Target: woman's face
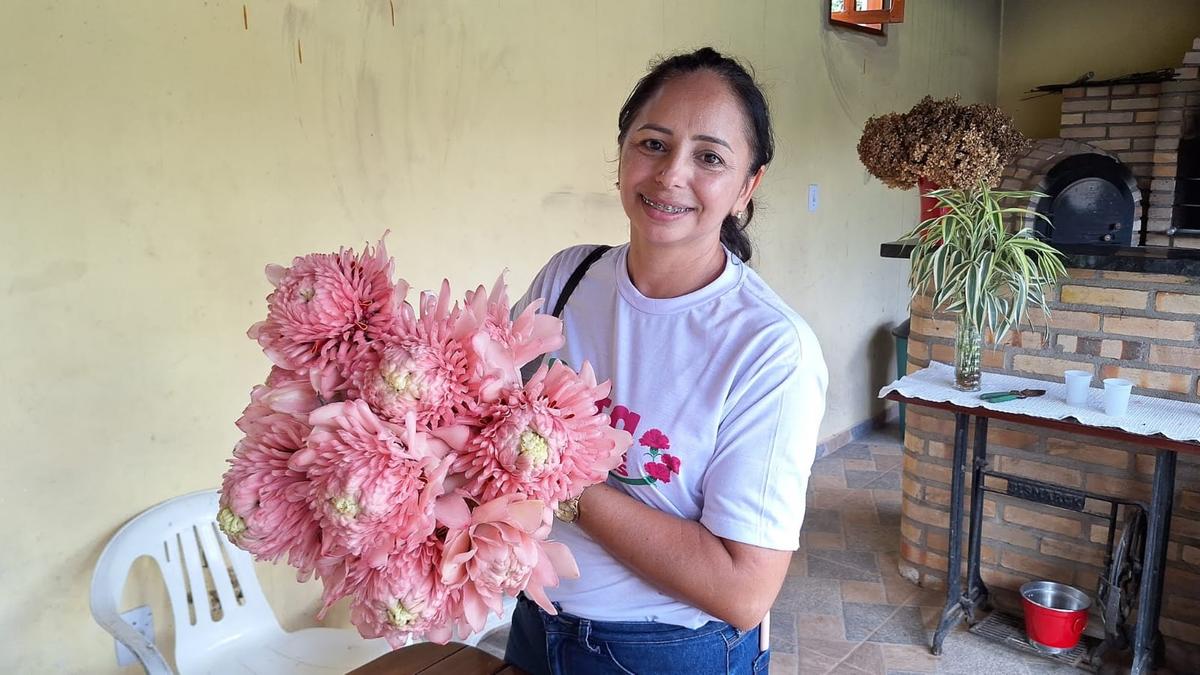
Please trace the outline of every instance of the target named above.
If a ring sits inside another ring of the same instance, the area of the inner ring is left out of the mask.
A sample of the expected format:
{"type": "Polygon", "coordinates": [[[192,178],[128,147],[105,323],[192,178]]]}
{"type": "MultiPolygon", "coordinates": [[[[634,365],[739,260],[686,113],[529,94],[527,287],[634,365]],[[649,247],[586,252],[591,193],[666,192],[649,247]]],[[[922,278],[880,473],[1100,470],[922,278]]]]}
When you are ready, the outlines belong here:
{"type": "Polygon", "coordinates": [[[703,71],[672,79],[648,100],[632,122],[620,150],[619,187],[622,205],[631,222],[631,241],[640,246],[705,249],[717,246],[724,217],[744,210],[763,174],[763,167],[753,175],[747,174],[753,159],[748,133],[748,122],[734,93],[718,75],[703,71]]]}

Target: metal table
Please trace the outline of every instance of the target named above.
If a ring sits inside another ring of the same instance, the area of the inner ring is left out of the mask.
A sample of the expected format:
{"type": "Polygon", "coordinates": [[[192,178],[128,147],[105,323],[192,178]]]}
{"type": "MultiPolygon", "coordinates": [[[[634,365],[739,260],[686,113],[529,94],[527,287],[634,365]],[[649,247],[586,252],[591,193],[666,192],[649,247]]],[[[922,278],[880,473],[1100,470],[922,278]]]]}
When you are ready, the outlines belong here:
{"type": "Polygon", "coordinates": [[[1171,440],[1165,437],[1141,435],[1119,429],[1086,425],[1071,419],[1058,420],[910,397],[891,391],[884,398],[908,404],[949,411],[955,416],[947,579],[947,601],[931,645],[932,654],[940,655],[945,637],[961,620],[975,623],[975,611],[988,600],[988,591],[980,575],[980,550],[984,486],[983,481],[987,468],[987,425],[991,418],[1046,429],[1111,440],[1156,450],[1151,501],[1147,509],[1146,537],[1136,622],[1132,641],[1133,657],[1132,675],[1147,675],[1152,671],[1158,631],[1169,528],[1172,510],[1177,452],[1200,454],[1200,442],[1171,440]],[[962,525],[968,427],[971,417],[975,418],[972,471],[972,492],[969,527],[967,582],[964,590],[961,568],[962,525]]]}

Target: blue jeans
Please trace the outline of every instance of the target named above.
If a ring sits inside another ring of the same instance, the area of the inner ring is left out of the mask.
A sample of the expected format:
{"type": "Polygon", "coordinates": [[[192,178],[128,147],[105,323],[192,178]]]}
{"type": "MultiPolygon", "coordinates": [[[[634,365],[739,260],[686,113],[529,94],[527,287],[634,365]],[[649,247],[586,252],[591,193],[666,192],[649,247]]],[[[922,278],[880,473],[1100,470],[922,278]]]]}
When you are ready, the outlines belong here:
{"type": "Polygon", "coordinates": [[[759,628],[741,631],[724,622],[712,621],[695,629],[653,622],[610,622],[594,621],[562,613],[552,616],[521,594],[514,612],[504,660],[534,675],[583,675],[614,674],[659,675],[766,675],[770,651],[759,653],[759,628]]]}

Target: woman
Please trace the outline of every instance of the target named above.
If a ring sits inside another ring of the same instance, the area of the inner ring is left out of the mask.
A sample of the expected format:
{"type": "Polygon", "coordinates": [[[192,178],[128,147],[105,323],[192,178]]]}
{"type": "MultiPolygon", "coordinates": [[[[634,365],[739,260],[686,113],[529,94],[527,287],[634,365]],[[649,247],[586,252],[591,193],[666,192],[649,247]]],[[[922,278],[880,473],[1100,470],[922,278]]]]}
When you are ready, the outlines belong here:
{"type": "Polygon", "coordinates": [[[554,255],[514,311],[540,296],[561,306],[567,344],[554,356],[578,368],[585,360],[613,384],[609,400],[601,401],[614,424],[632,433],[636,443],[607,483],[587,488],[578,499],[560,505],[552,537],[570,545],[582,575],[548,591],[561,613],[552,617],[522,597],[513,618],[506,658],[531,673],[764,673],[770,656],[759,648],[758,627],[780,589],[799,536],[827,378],[819,346],[810,328],[747,265],[752,251],[744,230],[753,213],[752,197],[773,154],[767,102],[749,74],[734,61],[708,48],[664,60],[639,82],[619,114],[619,193],[631,226],[629,243],[609,250],[580,245],[554,255]]]}

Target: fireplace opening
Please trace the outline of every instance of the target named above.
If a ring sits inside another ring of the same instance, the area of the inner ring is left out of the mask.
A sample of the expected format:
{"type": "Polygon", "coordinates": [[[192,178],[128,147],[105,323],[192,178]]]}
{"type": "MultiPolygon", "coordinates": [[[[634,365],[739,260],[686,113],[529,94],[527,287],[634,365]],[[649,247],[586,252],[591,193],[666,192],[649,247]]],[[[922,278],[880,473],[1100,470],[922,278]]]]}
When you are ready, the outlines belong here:
{"type": "Polygon", "coordinates": [[[1137,188],[1132,172],[1124,164],[1109,156],[1093,153],[1081,153],[1066,158],[1054,165],[1046,175],[1044,193],[1048,196],[1038,200],[1036,210],[1050,221],[1037,219],[1035,228],[1054,243],[1069,244],[1095,244],[1127,247],[1132,245],[1132,240],[1137,188]]]}

